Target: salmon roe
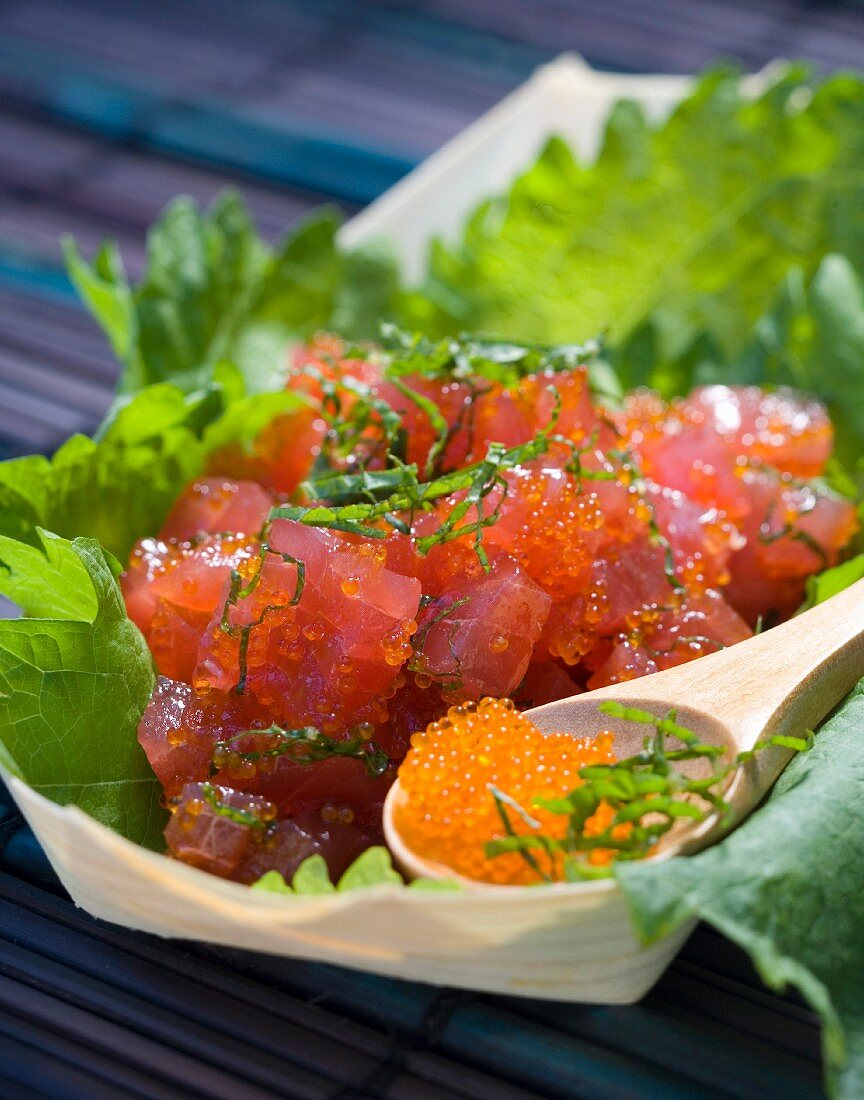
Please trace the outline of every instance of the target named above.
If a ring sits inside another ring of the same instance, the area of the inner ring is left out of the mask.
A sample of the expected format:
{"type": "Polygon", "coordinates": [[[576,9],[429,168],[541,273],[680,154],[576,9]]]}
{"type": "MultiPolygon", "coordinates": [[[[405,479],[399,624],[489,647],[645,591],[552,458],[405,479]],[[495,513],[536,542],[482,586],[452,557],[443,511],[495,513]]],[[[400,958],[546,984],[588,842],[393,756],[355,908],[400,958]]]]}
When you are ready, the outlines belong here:
{"type": "MultiPolygon", "coordinates": [[[[537,797],[561,797],[579,785],[578,769],[589,764],[614,763],[613,733],[604,730],[594,738],[576,739],[569,733],[544,734],[527,718],[518,712],[510,700],[486,698],[477,703],[450,707],[447,715],[412,737],[411,747],[398,773],[406,797],[396,811],[395,826],[407,846],[419,856],[444,864],[466,878],[494,884],[519,885],[538,883],[538,875],[518,852],[486,859],[484,843],[506,835],[489,785],[512,798],[540,823],[540,834],[563,839],[568,818],[534,806],[537,797]]],[[[612,811],[603,806],[586,824],[586,833],[596,835],[609,825],[612,811]]],[[[532,830],[516,811],[509,811],[513,829],[522,835],[532,830]]],[[[589,861],[600,864],[609,862],[613,853],[597,849],[589,861]]],[[[562,879],[561,858],[557,858],[552,877],[562,879]]],[[[538,861],[546,870],[549,858],[541,854],[538,861]]]]}

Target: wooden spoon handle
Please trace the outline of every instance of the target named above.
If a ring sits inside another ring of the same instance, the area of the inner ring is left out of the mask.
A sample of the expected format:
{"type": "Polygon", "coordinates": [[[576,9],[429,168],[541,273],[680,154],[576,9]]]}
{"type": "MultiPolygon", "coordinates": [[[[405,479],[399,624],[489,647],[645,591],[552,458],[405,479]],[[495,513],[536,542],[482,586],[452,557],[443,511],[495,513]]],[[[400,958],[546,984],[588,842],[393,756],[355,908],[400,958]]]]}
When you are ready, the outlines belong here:
{"type": "Polygon", "coordinates": [[[604,689],[595,695],[624,699],[637,697],[645,701],[690,703],[722,721],[740,750],[750,750],[759,738],[785,732],[800,732],[817,724],[864,675],[864,579],[831,599],[765,633],[694,662],[639,680],[604,689]]]}

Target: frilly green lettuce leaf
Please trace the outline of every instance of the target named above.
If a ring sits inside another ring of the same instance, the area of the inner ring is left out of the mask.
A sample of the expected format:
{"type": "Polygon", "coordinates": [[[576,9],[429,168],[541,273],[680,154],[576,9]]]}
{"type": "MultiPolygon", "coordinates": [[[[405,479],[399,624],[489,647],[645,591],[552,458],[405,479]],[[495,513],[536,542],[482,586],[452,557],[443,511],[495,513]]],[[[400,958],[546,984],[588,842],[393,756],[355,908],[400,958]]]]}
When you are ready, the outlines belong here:
{"type": "Polygon", "coordinates": [[[838,439],[834,486],[859,499],[864,495],[864,401],[850,399],[864,390],[864,234],[859,211],[864,175],[864,79],[840,74],[818,85],[801,66],[789,68],[753,102],[743,95],[738,74],[723,69],[706,75],[663,125],[651,126],[634,103],[621,102],[612,110],[597,163],[582,166],[562,141],[553,138],[535,163],[503,194],[481,203],[454,244],[434,243],[426,281],[401,300],[402,324],[445,336],[466,329],[546,344],[604,337],[605,355],[623,391],[645,384],[670,397],[707,382],[787,384],[818,395],[829,406],[838,439]]]}
{"type": "Polygon", "coordinates": [[[331,881],[326,862],[320,855],[310,856],[301,863],[289,886],[279,872],[271,871],[262,876],[251,888],[283,894],[310,895],[332,894],[384,884],[404,886],[402,877],[393,867],[389,850],[380,846],[374,846],[361,853],[346,870],[335,886],[331,881]]]}
{"type": "Polygon", "coordinates": [[[389,850],[380,846],[374,846],[361,853],[342,875],[336,888],[340,892],[382,884],[403,885],[403,879],[393,867],[389,850]]]}
{"type": "Polygon", "coordinates": [[[288,391],[246,395],[236,368],[222,364],[216,371],[216,381],[204,390],[187,394],[171,383],[150,385],[138,394],[119,397],[94,439],[79,435],[71,437],[51,459],[36,455],[0,463],[0,534],[38,547],[35,531],[38,525],[65,537],[87,536],[95,539],[124,562],[135,540],[158,531],[169,509],[187,482],[201,473],[209,453],[232,442],[249,446],[263,426],[277,415],[293,411],[303,404],[303,399],[288,391]]]}
{"type": "Polygon", "coordinates": [[[263,874],[258,880],[250,885],[250,889],[256,890],[268,893],[285,894],[293,894],[294,890],[285,880],[282,874],[274,869],[263,874]]]}
{"type": "Polygon", "coordinates": [[[297,894],[326,894],[335,892],[335,888],[331,882],[328,866],[323,857],[319,855],[313,855],[304,860],[296,871],[291,884],[293,891],[297,894]]]}
{"type": "Polygon", "coordinates": [[[803,68],[791,68],[753,102],[743,97],[738,75],[729,71],[709,72],[662,126],[650,126],[635,103],[620,102],[611,113],[600,155],[593,165],[581,166],[560,139],[552,139],[537,162],[505,194],[481,204],[455,244],[435,243],[426,282],[402,303],[408,325],[447,334],[463,328],[544,343],[581,341],[605,332],[612,347],[630,338],[650,317],[663,340],[662,354],[674,354],[704,330],[727,355],[739,352],[755,320],[771,306],[777,287],[792,264],[800,264],[810,276],[827,250],[859,248],[862,235],[854,213],[864,174],[864,82],[854,77],[836,77],[814,88],[803,68]]]}

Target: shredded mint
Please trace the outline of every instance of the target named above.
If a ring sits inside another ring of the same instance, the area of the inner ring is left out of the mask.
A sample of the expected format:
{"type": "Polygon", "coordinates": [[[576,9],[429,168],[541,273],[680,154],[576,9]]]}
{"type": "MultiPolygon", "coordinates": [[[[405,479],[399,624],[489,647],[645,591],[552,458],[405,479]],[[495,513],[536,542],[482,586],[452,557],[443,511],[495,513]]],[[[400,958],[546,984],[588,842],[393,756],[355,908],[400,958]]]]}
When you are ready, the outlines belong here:
{"type": "MultiPolygon", "coordinates": [[[[403,457],[406,444],[401,415],[368,384],[343,371],[339,364],[332,363],[332,376],[316,366],[306,364],[297,373],[297,377],[309,376],[317,385],[321,394],[321,414],[327,422],[328,430],[314,470],[325,473],[349,463],[355,463],[361,458],[367,463],[374,459],[395,455],[397,459],[403,457]]],[[[350,349],[346,354],[356,359],[371,354],[367,347],[355,350],[350,349]]]]}
{"type": "Polygon", "coordinates": [[[236,823],[261,831],[266,830],[267,824],[261,817],[250,811],[232,806],[221,797],[221,789],[213,784],[206,782],[201,785],[201,792],[206,803],[215,811],[216,815],[226,818],[236,823]]]}
{"type": "MultiPolygon", "coordinates": [[[[568,372],[585,365],[590,370],[600,359],[600,345],[595,339],[588,340],[583,344],[565,344],[553,345],[489,339],[463,333],[432,341],[420,332],[401,329],[390,322],[380,325],[379,340],[383,352],[373,351],[376,360],[383,363],[385,377],[395,381],[408,376],[469,383],[481,380],[509,387],[531,374],[568,372]]],[[[370,354],[366,348],[351,348],[349,354],[361,357],[370,354]]]]}
{"type": "Polygon", "coordinates": [[[300,601],[305,585],[305,563],[289,554],[273,550],[267,541],[269,522],[261,534],[257,563],[248,582],[239,571],[232,569],[228,594],[220,617],[220,629],[227,634],[240,639],[238,657],[239,677],[234,689],[238,694],[244,694],[248,675],[248,649],[252,631],[263,623],[269,614],[284,607],[293,607],[300,601]],[[241,600],[248,598],[256,589],[260,581],[264,564],[268,554],[273,554],[283,562],[295,565],[297,571],[295,589],[291,599],[286,605],[269,604],[263,607],[257,618],[243,625],[232,623],[231,612],[241,600]]]}

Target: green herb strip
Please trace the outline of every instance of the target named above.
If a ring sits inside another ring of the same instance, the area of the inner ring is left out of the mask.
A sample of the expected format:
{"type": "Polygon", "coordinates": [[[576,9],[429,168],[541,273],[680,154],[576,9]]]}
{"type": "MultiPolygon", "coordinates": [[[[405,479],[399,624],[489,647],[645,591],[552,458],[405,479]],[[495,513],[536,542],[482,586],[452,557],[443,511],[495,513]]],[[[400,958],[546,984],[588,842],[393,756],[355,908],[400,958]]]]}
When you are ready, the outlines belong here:
{"type": "Polygon", "coordinates": [[[553,422],[528,442],[508,449],[496,443],[490,444],[485,459],[427,482],[420,481],[416,465],[400,463],[393,469],[374,474],[367,472],[331,476],[304,485],[303,490],[313,499],[330,499],[335,487],[342,498],[354,499],[351,504],[279,505],[270,512],[269,520],[287,519],[313,526],[348,532],[376,539],[387,539],[388,532],[382,523],[405,534],[408,525],[399,515],[429,510],[434,503],[457,493],[466,493],[435,533],[416,540],[417,552],[424,556],[435,546],[469,534],[475,534],[475,549],[484,567],[488,570],[488,559],[481,544],[482,530],[495,523],[507,485],[503,472],[538,458],[548,452],[553,422]],[[484,503],[494,489],[501,489],[502,497],[488,514],[484,513],[484,503]],[[477,519],[460,523],[473,507],[477,510],[477,519]]]}
{"type": "Polygon", "coordinates": [[[271,548],[266,540],[266,527],[259,550],[259,558],[257,568],[248,582],[244,585],[242,575],[236,570],[232,570],[228,597],[223,608],[220,624],[222,631],[234,637],[239,636],[240,640],[238,663],[239,667],[239,678],[234,690],[240,695],[244,694],[248,675],[247,653],[252,630],[263,623],[268,613],[299,603],[305,584],[305,563],[289,554],[276,551],[271,548]],[[236,626],[230,622],[230,611],[240,600],[249,597],[256,589],[260,580],[264,562],[268,553],[276,554],[285,563],[295,564],[297,571],[297,577],[294,595],[287,605],[270,604],[264,607],[257,619],[241,627],[236,626]]]}
{"type": "Polygon", "coordinates": [[[221,757],[236,755],[238,764],[241,760],[254,762],[264,758],[276,758],[288,755],[295,764],[308,765],[334,757],[351,757],[361,760],[371,778],[377,778],[384,774],[390,765],[390,758],[375,742],[364,737],[358,732],[344,741],[329,737],[313,726],[289,729],[274,724],[267,728],[259,730],[250,729],[241,732],[228,739],[215,742],[213,757],[214,767],[222,767],[215,762],[221,757]],[[236,748],[237,744],[248,737],[261,738],[271,738],[275,743],[265,749],[243,751],[236,748]]]}
{"type": "Polygon", "coordinates": [[[537,807],[568,817],[565,837],[561,840],[538,833],[539,823],[509,795],[489,787],[507,835],[484,845],[487,858],[517,851],[542,881],[553,881],[556,856],[563,854],[565,879],[609,877],[611,870],[588,865],[580,856],[599,849],[615,851],[617,860],[643,859],[680,818],[703,821],[712,813],[727,814],[730,808],[718,792],[726,778],[737,768],[771,745],[799,752],[809,751],[814,741],[812,732],[806,738],[778,735],[759,742],[751,751],[739,753],[730,764],[718,763],[726,751],[722,746],[700,742],[695,732],[677,723],[674,709],[663,717],[609,700],[598,705],[601,712],[609,716],[653,727],[655,732],[645,738],[641,752],[608,765],[587,765],[577,771],[582,784],[564,797],[534,800],[537,807]],[[585,825],[604,802],[615,812],[611,823],[597,835],[585,835],[585,825]],[[710,775],[692,780],[675,766],[680,762],[701,759],[712,764],[710,775]],[[509,812],[515,812],[533,832],[517,834],[509,812]],[[549,856],[550,871],[541,869],[536,852],[549,856]],[[674,738],[684,747],[668,748],[666,738],[674,738]]]}
{"type": "Polygon", "coordinates": [[[216,787],[208,782],[201,785],[201,792],[205,800],[214,810],[217,815],[227,818],[233,822],[263,831],[267,828],[267,824],[253,812],[233,807],[221,801],[216,787]]]}

